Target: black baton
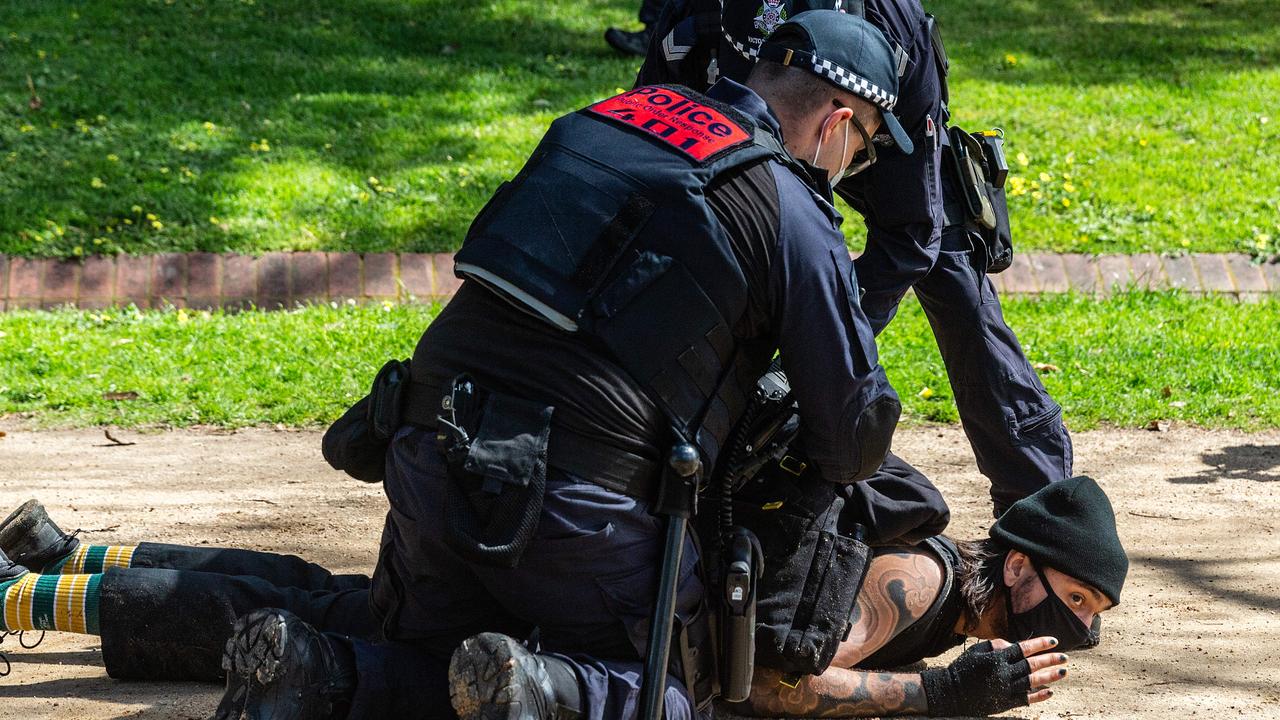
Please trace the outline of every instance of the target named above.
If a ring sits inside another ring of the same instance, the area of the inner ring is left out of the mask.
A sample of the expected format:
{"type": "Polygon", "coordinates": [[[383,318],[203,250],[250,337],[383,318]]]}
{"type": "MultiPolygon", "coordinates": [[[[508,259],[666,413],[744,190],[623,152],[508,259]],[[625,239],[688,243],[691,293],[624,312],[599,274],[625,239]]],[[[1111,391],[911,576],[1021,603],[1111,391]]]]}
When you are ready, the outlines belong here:
{"type": "Polygon", "coordinates": [[[683,442],[673,446],[660,483],[655,513],[667,518],[665,544],[656,600],[651,620],[648,647],[641,690],[640,720],[659,720],[663,717],[666,680],[670,652],[682,553],[690,519],[696,509],[696,496],[702,465],[698,451],[691,443],[683,442]]]}

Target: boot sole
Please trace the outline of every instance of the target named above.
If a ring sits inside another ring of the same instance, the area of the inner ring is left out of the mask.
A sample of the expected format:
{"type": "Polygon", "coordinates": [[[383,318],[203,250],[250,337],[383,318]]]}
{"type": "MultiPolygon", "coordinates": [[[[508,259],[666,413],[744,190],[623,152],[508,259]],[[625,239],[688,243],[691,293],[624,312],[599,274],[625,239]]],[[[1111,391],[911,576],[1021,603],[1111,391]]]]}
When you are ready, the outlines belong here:
{"type": "Polygon", "coordinates": [[[452,656],[449,668],[449,685],[452,704],[461,720],[541,720],[536,709],[526,705],[524,688],[515,662],[510,638],[492,633],[484,633],[464,641],[452,656]]]}
{"type": "Polygon", "coordinates": [[[221,665],[227,676],[227,688],[223,698],[210,720],[239,720],[252,717],[245,707],[252,696],[260,695],[263,688],[276,681],[282,675],[284,651],[289,637],[285,620],[277,613],[265,610],[257,610],[238,619],[224,649],[221,665]]]}

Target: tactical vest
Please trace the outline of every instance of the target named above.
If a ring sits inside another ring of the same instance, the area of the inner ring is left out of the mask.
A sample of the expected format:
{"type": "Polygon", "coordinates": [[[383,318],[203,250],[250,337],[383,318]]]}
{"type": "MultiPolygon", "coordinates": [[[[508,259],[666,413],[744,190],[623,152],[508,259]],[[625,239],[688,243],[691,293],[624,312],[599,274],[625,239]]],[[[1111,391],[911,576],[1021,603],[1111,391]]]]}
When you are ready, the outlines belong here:
{"type": "Polygon", "coordinates": [[[735,109],[683,88],[651,86],[632,90],[556,120],[517,177],[502,186],[473,223],[455,261],[456,275],[480,282],[523,309],[607,353],[649,394],[682,436],[700,447],[706,467],[712,467],[769,357],[744,357],[732,329],[747,307],[749,288],[725,231],[705,201],[706,187],[725,172],[767,158],[793,163],[772,134],[735,109]]]}

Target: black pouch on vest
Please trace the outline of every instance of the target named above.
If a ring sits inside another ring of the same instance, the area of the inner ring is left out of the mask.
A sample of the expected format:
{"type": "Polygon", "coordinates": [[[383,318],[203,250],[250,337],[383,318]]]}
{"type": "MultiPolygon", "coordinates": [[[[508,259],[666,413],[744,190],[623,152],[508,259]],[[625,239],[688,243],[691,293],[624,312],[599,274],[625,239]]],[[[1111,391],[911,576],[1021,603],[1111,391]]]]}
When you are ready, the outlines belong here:
{"type": "Polygon", "coordinates": [[[466,408],[452,407],[454,418],[441,418],[438,440],[443,444],[450,442],[444,421],[448,420],[469,435],[467,448],[454,443],[443,448],[449,467],[444,504],[446,544],[469,562],[511,569],[517,565],[539,522],[546,484],[547,454],[552,406],[491,392],[484,394],[482,407],[476,420],[464,417],[466,408]]]}
{"type": "MultiPolygon", "coordinates": [[[[964,218],[982,239],[986,272],[992,274],[1001,272],[1012,265],[1013,253],[1011,231],[1004,185],[1008,170],[1004,155],[1002,135],[993,133],[969,133],[954,125],[948,129],[950,152],[946,153],[951,159],[951,170],[959,185],[964,218]]],[[[960,218],[947,218],[953,222],[960,218]]]]}
{"type": "Polygon", "coordinates": [[[361,399],[328,428],[322,440],[322,455],[331,466],[359,480],[370,483],[382,482],[385,478],[386,453],[392,437],[401,424],[404,401],[410,377],[409,362],[393,360],[385,364],[375,378],[370,394],[361,399]]]}
{"type": "Polygon", "coordinates": [[[844,500],[835,493],[837,487],[809,473],[809,477],[783,479],[791,472],[772,464],[763,473],[774,476],[734,502],[734,520],[755,532],[762,547],[766,571],[760,582],[756,612],[756,665],[790,673],[819,674],[828,667],[841,641],[847,636],[856,597],[864,580],[868,561],[868,548],[857,539],[839,533],[837,523],[844,500]]]}

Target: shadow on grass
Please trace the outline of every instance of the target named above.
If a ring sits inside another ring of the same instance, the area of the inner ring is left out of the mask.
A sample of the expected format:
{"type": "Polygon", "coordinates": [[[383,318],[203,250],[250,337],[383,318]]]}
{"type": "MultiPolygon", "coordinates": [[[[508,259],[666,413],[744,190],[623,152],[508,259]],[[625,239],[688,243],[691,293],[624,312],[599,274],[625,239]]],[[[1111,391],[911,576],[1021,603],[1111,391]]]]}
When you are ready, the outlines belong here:
{"type": "Polygon", "coordinates": [[[1280,22],[1280,4],[1270,0],[1054,0],[937,0],[925,3],[927,9],[939,17],[949,53],[957,70],[991,81],[1013,84],[1116,84],[1132,82],[1181,84],[1207,81],[1206,73],[1227,73],[1275,66],[1280,60],[1280,39],[1273,30],[1280,22]],[[1005,60],[1006,53],[1018,59],[1013,65],[1005,60]]]}
{"type": "Polygon", "coordinates": [[[618,0],[561,8],[530,0],[478,4],[427,0],[349,0],[338,4],[306,0],[115,1],[90,4],[54,0],[13,6],[0,21],[0,151],[10,155],[0,187],[0,253],[55,255],[118,251],[261,249],[263,236],[313,236],[313,245],[351,249],[452,250],[471,213],[529,151],[527,132],[503,135],[502,126],[577,106],[627,83],[634,64],[618,58],[602,43],[595,14],[625,5],[618,0]],[[422,186],[395,188],[390,179],[407,172],[422,186]],[[442,194],[464,194],[471,203],[440,203],[442,194]],[[229,225],[219,217],[238,211],[242,221],[229,225]]]}
{"type": "Polygon", "coordinates": [[[1248,444],[1227,447],[1218,452],[1205,453],[1202,457],[1202,461],[1211,467],[1192,475],[1169,478],[1168,482],[1175,484],[1211,484],[1226,480],[1242,480],[1258,482],[1280,482],[1280,446],[1248,444]]]}

